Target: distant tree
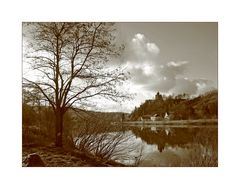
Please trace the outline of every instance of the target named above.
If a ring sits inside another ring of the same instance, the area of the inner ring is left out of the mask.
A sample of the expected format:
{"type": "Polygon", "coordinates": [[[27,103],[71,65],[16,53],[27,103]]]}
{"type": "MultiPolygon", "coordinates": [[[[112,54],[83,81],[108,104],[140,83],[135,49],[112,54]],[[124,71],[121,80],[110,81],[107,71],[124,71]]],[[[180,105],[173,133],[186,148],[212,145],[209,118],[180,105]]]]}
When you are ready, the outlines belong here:
{"type": "Polygon", "coordinates": [[[33,107],[27,104],[23,103],[22,108],[22,124],[25,125],[32,125],[36,124],[37,118],[37,114],[33,108],[33,107]]]}
{"type": "Polygon", "coordinates": [[[218,104],[216,103],[210,103],[208,104],[206,110],[207,108],[207,113],[211,116],[209,117],[216,118],[217,117],[218,111],[218,104]]]}
{"type": "Polygon", "coordinates": [[[209,106],[207,105],[206,104],[203,108],[203,115],[205,118],[209,117],[210,113],[209,106]]]}
{"type": "Polygon", "coordinates": [[[29,70],[33,72],[32,76],[28,73],[24,75],[23,86],[29,89],[37,90],[42,97],[41,101],[46,101],[53,111],[55,119],[55,144],[60,147],[62,146],[63,124],[63,119],[66,112],[73,106],[80,107],[87,103],[87,100],[96,96],[101,96],[115,100],[121,100],[127,96],[117,90],[116,86],[127,79],[121,67],[110,67],[106,65],[112,57],[119,56],[123,48],[123,45],[116,45],[115,40],[113,23],[64,23],[23,23],[24,38],[27,40],[27,49],[24,49],[24,55],[31,66],[29,70]]]}
{"type": "Polygon", "coordinates": [[[189,109],[190,117],[190,118],[194,118],[195,116],[195,110],[191,105],[189,109]]]}
{"type": "MultiPolygon", "coordinates": [[[[202,95],[197,97],[191,100],[189,94],[182,94],[175,96],[170,96],[166,97],[163,101],[156,100],[154,101],[145,101],[145,103],[141,104],[139,108],[135,108],[134,112],[132,114],[134,118],[138,117],[145,114],[151,114],[149,115],[157,114],[163,117],[164,116],[166,112],[172,113],[173,115],[173,119],[177,120],[192,119],[213,118],[217,118],[218,110],[217,95],[217,91],[213,91],[213,92],[202,95]]],[[[159,94],[157,93],[156,97],[159,94]]]]}
{"type": "Polygon", "coordinates": [[[39,121],[40,109],[40,105],[39,95],[37,95],[35,90],[31,91],[31,92],[27,90],[23,89],[22,94],[22,116],[23,114],[22,121],[23,125],[35,125],[39,121]]]}

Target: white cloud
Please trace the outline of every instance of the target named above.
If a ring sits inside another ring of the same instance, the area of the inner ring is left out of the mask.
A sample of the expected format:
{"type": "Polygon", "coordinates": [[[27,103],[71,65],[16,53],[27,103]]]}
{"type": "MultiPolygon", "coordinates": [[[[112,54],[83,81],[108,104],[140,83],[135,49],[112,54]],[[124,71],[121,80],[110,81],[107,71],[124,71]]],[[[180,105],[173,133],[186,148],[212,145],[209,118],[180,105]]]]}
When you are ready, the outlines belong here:
{"type": "Polygon", "coordinates": [[[183,93],[192,95],[197,93],[198,89],[198,87],[197,87],[195,82],[191,80],[184,78],[178,78],[180,79],[176,79],[176,84],[170,91],[170,93],[175,94],[183,94],[183,93]]]}
{"type": "Polygon", "coordinates": [[[147,50],[152,53],[157,54],[160,52],[160,51],[156,44],[152,43],[147,43],[147,50]]]}
{"type": "Polygon", "coordinates": [[[138,33],[134,36],[136,37],[132,39],[137,39],[141,41],[143,41],[145,38],[146,37],[142,34],[138,33]]]}
{"type": "Polygon", "coordinates": [[[188,64],[188,62],[187,61],[183,61],[175,62],[171,61],[173,62],[168,62],[167,64],[156,67],[156,73],[161,74],[159,75],[164,77],[164,76],[168,78],[174,78],[178,76],[178,75],[182,75],[187,68],[188,64]]]}
{"type": "Polygon", "coordinates": [[[209,80],[205,79],[195,79],[194,81],[198,89],[198,94],[203,94],[216,88],[212,87],[214,86],[213,82],[209,80]]]}
{"type": "Polygon", "coordinates": [[[143,34],[137,33],[128,44],[126,48],[125,57],[127,70],[131,73],[132,79],[131,78],[132,85],[138,85],[144,92],[148,91],[153,92],[171,93],[178,94],[182,93],[186,93],[191,95],[200,94],[208,90],[212,89],[213,84],[206,80],[202,79],[190,79],[186,78],[185,73],[187,71],[189,63],[188,61],[171,61],[164,64],[161,63],[160,50],[157,44],[151,41],[143,34]]]}
{"type": "Polygon", "coordinates": [[[208,91],[213,89],[213,83],[208,80],[204,79],[189,79],[184,75],[189,63],[186,61],[182,61],[178,62],[169,62],[163,65],[160,65],[156,62],[152,62],[148,64],[144,61],[141,66],[132,66],[129,70],[132,76],[132,80],[133,85],[139,85],[145,91],[159,92],[169,94],[181,94],[185,93],[190,95],[194,95],[201,94],[208,91]]]}
{"type": "Polygon", "coordinates": [[[189,63],[186,61],[175,62],[171,61],[172,62],[168,62],[167,65],[169,67],[182,67],[180,66],[184,65],[189,63]]]}
{"type": "Polygon", "coordinates": [[[138,106],[147,99],[153,98],[154,94],[158,91],[162,93],[169,94],[181,94],[185,93],[191,95],[196,95],[201,94],[213,89],[214,84],[208,80],[205,79],[191,78],[186,77],[186,73],[188,70],[189,62],[184,60],[185,61],[171,61],[166,63],[162,63],[160,55],[160,49],[157,44],[151,41],[143,34],[138,33],[133,36],[133,38],[127,43],[125,53],[123,58],[126,66],[126,70],[131,73],[130,85],[129,89],[131,93],[135,93],[137,94],[134,100],[130,101],[126,109],[130,110],[134,108],[134,106],[138,106]]]}
{"type": "Polygon", "coordinates": [[[136,64],[140,64],[145,61],[155,60],[158,59],[159,53],[160,55],[160,50],[158,46],[154,43],[150,41],[146,38],[144,34],[136,33],[138,34],[135,34],[131,41],[130,40],[126,47],[124,56],[126,60],[131,61],[131,62],[136,64]]]}

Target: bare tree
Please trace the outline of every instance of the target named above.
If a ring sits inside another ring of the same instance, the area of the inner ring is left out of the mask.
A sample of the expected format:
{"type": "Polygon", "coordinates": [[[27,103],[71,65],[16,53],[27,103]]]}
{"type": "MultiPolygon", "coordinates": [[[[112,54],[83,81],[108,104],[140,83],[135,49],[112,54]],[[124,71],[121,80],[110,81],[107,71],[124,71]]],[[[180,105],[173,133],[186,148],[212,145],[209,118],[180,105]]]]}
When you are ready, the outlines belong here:
{"type": "Polygon", "coordinates": [[[55,118],[56,139],[55,144],[60,147],[62,146],[63,124],[64,115],[72,106],[79,107],[90,98],[97,96],[101,96],[115,100],[121,100],[127,96],[119,91],[115,88],[127,79],[126,75],[121,67],[108,66],[108,62],[112,57],[119,56],[124,46],[115,44],[114,23],[68,23],[59,22],[57,23],[23,23],[23,35],[27,45],[23,50],[24,54],[24,63],[27,62],[30,66],[26,75],[24,72],[23,86],[25,87],[37,90],[42,94],[43,98],[52,108],[54,112],[55,118]]]}

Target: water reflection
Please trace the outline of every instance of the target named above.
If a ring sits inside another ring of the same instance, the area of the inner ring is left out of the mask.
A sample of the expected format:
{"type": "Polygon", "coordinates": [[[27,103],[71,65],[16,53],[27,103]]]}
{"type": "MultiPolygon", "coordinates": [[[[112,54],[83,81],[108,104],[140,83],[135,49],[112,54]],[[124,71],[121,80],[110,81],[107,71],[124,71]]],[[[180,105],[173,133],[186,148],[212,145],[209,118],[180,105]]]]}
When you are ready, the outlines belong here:
{"type": "Polygon", "coordinates": [[[148,151],[145,151],[145,166],[217,166],[218,133],[217,127],[207,128],[206,127],[200,128],[151,128],[135,128],[137,127],[131,129],[136,138],[140,138],[144,144],[148,147],[148,151]],[[164,161],[162,160],[167,158],[168,162],[164,161]],[[152,163],[155,162],[155,164],[152,163]]]}
{"type": "Polygon", "coordinates": [[[76,136],[78,143],[76,143],[81,151],[87,150],[95,155],[100,157],[110,154],[108,158],[130,166],[185,166],[206,166],[210,167],[214,166],[218,166],[218,131],[216,126],[212,127],[196,127],[174,128],[167,126],[165,128],[151,127],[152,128],[140,127],[136,127],[124,128],[120,131],[102,132],[93,132],[92,130],[87,133],[85,130],[76,136]]]}
{"type": "Polygon", "coordinates": [[[156,144],[158,147],[160,153],[164,150],[165,146],[178,147],[187,147],[191,146],[188,144],[198,143],[204,145],[202,146],[211,145],[211,147],[218,149],[217,148],[217,143],[218,137],[216,128],[163,128],[156,128],[156,130],[155,130],[148,128],[133,128],[132,131],[136,137],[139,137],[148,144],[153,145],[151,144],[156,144]]]}

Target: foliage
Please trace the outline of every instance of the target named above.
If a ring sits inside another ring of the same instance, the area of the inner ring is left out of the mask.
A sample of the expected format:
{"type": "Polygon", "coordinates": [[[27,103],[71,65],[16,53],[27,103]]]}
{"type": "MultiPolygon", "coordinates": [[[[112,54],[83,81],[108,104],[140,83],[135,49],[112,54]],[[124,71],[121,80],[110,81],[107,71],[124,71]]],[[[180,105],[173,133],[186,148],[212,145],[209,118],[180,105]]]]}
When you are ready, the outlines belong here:
{"type": "Polygon", "coordinates": [[[206,119],[217,118],[218,114],[218,95],[217,91],[211,91],[213,92],[208,92],[207,94],[192,98],[185,94],[181,95],[164,97],[163,99],[147,100],[137,108],[137,106],[133,111],[130,116],[132,120],[138,120],[140,116],[147,115],[152,115],[157,114],[161,117],[163,118],[166,112],[167,112],[172,115],[172,119],[178,120],[195,119],[206,119]]]}
{"type": "MultiPolygon", "coordinates": [[[[23,144],[49,144],[54,142],[55,135],[54,118],[54,113],[51,108],[52,107],[46,106],[34,106],[27,104],[23,103],[22,107],[23,107],[22,115],[23,119],[23,144]]],[[[98,125],[110,125],[111,122],[117,122],[120,120],[122,113],[111,113],[97,112],[87,111],[75,108],[69,110],[64,116],[64,126],[63,139],[65,147],[69,144],[68,138],[74,131],[81,130],[87,123],[92,125],[94,122],[98,122],[98,125]]],[[[108,131],[114,132],[120,129],[116,126],[110,126],[108,131]]],[[[102,132],[106,132],[106,128],[103,127],[102,132]]],[[[100,131],[101,127],[97,129],[100,131]]]]}

